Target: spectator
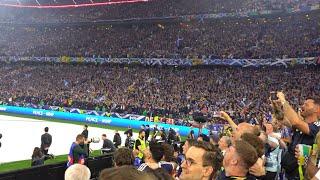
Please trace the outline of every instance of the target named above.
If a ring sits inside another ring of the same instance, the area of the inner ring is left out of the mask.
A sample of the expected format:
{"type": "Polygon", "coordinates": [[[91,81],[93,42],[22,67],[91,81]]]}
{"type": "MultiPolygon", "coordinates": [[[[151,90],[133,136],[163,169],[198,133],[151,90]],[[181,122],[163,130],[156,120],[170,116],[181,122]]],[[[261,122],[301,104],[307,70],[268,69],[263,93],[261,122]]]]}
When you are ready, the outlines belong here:
{"type": "Polygon", "coordinates": [[[148,180],[156,180],[157,178],[152,174],[140,171],[139,171],[133,166],[124,166],[120,167],[110,168],[104,170],[100,173],[99,180],[124,180],[131,179],[148,180]]]}
{"type": "Polygon", "coordinates": [[[222,136],[219,141],[218,143],[219,147],[219,148],[221,151],[224,156],[226,151],[231,145],[231,141],[230,137],[226,136],[222,136]]]}
{"type": "Polygon", "coordinates": [[[317,122],[320,117],[320,102],[319,98],[310,98],[306,100],[301,108],[302,109],[301,114],[302,118],[297,114],[288,102],[287,102],[283,93],[279,92],[277,95],[279,99],[278,102],[283,109],[284,117],[287,118],[292,125],[292,126],[298,130],[293,132],[292,141],[288,148],[288,152],[283,156],[281,163],[282,167],[285,169],[286,177],[290,179],[295,179],[299,178],[298,171],[298,166],[297,159],[293,156],[299,156],[297,145],[300,144],[304,144],[312,146],[315,139],[316,135],[319,131],[320,124],[317,122]]]}
{"type": "Polygon", "coordinates": [[[144,159],[145,163],[141,164],[141,166],[137,169],[140,171],[144,171],[149,172],[153,169],[154,170],[160,168],[161,168],[161,164],[160,166],[159,163],[164,156],[164,150],[163,146],[159,143],[151,142],[148,148],[144,150],[144,159]]]}
{"type": "Polygon", "coordinates": [[[224,172],[221,173],[217,179],[219,180],[226,179],[242,178],[245,179],[256,179],[251,176],[248,176],[249,168],[253,166],[256,162],[258,158],[257,152],[256,152],[255,148],[245,141],[241,140],[236,140],[234,144],[228,148],[228,149],[225,154],[223,161],[224,172]]]}
{"type": "Polygon", "coordinates": [[[204,142],[199,142],[190,147],[186,154],[186,159],[182,164],[182,173],[180,177],[181,180],[185,180],[190,179],[194,180],[207,179],[215,179],[215,178],[221,167],[222,157],[221,151],[208,143],[204,142]]]}
{"type": "Polygon", "coordinates": [[[74,164],[67,169],[65,173],[65,180],[90,180],[91,174],[89,168],[84,165],[78,164],[74,164]]]}
{"type": "Polygon", "coordinates": [[[114,162],[116,167],[127,166],[125,165],[129,166],[132,166],[134,163],[134,157],[131,149],[125,148],[120,148],[116,150],[114,156],[114,162]]]}

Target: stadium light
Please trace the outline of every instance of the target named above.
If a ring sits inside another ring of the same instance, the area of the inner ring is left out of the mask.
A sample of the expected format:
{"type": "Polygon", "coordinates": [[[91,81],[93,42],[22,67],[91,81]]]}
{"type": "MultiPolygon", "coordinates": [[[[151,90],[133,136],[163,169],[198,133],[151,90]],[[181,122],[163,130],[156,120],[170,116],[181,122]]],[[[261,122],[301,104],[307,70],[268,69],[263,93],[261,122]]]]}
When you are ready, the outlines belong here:
{"type": "Polygon", "coordinates": [[[97,3],[83,4],[78,4],[60,5],[30,5],[14,4],[0,3],[0,6],[8,7],[25,8],[32,8],[47,9],[52,8],[50,9],[59,8],[73,8],[86,7],[97,6],[110,5],[117,4],[134,3],[145,2],[154,1],[152,0],[128,0],[124,1],[108,2],[97,3]]]}

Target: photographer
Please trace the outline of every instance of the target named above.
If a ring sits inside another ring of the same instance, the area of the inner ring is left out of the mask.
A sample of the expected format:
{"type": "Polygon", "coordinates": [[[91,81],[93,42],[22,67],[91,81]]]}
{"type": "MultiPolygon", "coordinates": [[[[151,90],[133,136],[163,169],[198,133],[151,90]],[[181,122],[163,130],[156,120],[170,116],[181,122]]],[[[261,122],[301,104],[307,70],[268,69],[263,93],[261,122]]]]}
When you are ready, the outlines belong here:
{"type": "Polygon", "coordinates": [[[132,137],[132,133],[127,133],[127,137],[125,141],[125,147],[129,148],[129,149],[133,150],[135,141],[132,137]]]}
{"type": "Polygon", "coordinates": [[[32,159],[31,166],[39,166],[44,165],[44,161],[49,160],[47,159],[52,159],[55,157],[52,155],[44,155],[39,147],[35,147],[32,155],[32,159]]]}
{"type": "Polygon", "coordinates": [[[113,140],[114,145],[117,149],[121,144],[122,142],[121,137],[117,130],[116,129],[115,134],[113,140]]]}
{"type": "Polygon", "coordinates": [[[112,141],[108,139],[107,138],[106,134],[102,134],[103,145],[102,149],[102,153],[115,152],[116,148],[112,141]]]}
{"type": "Polygon", "coordinates": [[[72,143],[68,156],[68,161],[67,165],[68,167],[72,165],[77,163],[80,164],[84,164],[85,160],[85,156],[88,156],[88,152],[83,148],[82,149],[81,145],[85,145],[88,144],[88,141],[85,141],[85,137],[81,134],[80,134],[76,136],[76,141],[72,143]]]}
{"type": "Polygon", "coordinates": [[[278,100],[274,100],[277,110],[281,109],[283,113],[283,117],[289,121],[293,128],[293,132],[292,141],[288,148],[288,153],[287,151],[282,159],[281,165],[285,169],[286,177],[289,179],[299,179],[298,164],[297,160],[295,157],[295,153],[297,153],[297,145],[300,144],[308,145],[312,146],[312,145],[319,130],[320,126],[319,120],[320,116],[320,97],[310,98],[306,100],[301,108],[301,116],[292,108],[290,104],[286,101],[285,96],[281,91],[277,93],[278,100]]]}

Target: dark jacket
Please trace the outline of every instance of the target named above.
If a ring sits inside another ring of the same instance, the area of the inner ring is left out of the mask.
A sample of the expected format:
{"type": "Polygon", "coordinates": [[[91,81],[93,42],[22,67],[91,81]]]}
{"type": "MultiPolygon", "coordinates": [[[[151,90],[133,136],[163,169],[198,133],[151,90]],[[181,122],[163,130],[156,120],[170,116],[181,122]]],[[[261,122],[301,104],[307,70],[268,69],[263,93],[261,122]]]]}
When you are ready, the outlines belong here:
{"type": "Polygon", "coordinates": [[[49,159],[52,157],[48,155],[44,155],[41,157],[32,157],[31,167],[32,166],[39,166],[44,165],[44,161],[49,159]]]}
{"type": "Polygon", "coordinates": [[[42,135],[41,138],[41,148],[47,148],[51,146],[52,142],[52,136],[48,133],[46,133],[42,135]]]}
{"type": "Polygon", "coordinates": [[[121,145],[121,137],[119,133],[116,133],[114,136],[113,141],[116,148],[119,148],[117,147],[121,145]]]}
{"type": "Polygon", "coordinates": [[[116,149],[112,141],[108,139],[106,139],[103,141],[103,145],[102,149],[110,149],[111,152],[114,152],[116,149]]]}
{"type": "Polygon", "coordinates": [[[88,137],[88,130],[86,128],[85,131],[84,129],[82,133],[81,133],[85,138],[87,141],[88,137]]]}

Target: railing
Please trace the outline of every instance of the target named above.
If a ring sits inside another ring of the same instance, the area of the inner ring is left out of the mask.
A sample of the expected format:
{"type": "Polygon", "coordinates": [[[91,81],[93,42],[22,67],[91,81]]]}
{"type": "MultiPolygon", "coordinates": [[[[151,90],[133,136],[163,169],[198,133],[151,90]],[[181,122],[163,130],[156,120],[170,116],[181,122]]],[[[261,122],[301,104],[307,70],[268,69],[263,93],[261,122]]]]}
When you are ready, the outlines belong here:
{"type": "MultiPolygon", "coordinates": [[[[12,171],[4,173],[0,173],[0,180],[63,180],[64,178],[64,174],[67,167],[66,166],[66,162],[62,162],[60,163],[47,165],[36,167],[29,168],[15,171],[12,171]]],[[[86,159],[85,163],[88,168],[90,169],[91,173],[91,179],[97,178],[98,177],[100,172],[104,169],[113,167],[113,154],[108,154],[100,156],[94,158],[90,158],[86,159]]]]}

